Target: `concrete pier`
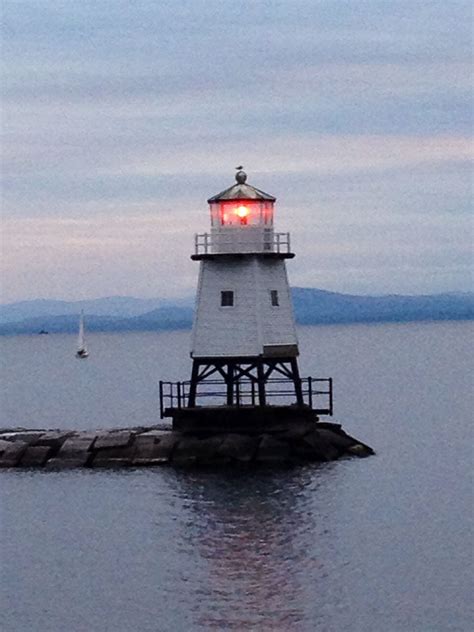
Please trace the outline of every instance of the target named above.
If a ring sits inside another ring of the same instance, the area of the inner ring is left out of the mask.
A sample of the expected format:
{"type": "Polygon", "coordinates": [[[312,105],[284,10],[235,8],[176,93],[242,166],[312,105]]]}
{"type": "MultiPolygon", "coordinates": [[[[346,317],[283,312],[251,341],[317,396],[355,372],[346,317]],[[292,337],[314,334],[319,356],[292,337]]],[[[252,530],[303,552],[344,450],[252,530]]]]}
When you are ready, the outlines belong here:
{"type": "Polygon", "coordinates": [[[204,433],[169,430],[158,427],[140,427],[108,430],[78,431],[11,429],[0,429],[0,468],[40,468],[44,470],[58,470],[82,467],[95,468],[155,466],[159,465],[198,466],[228,465],[242,463],[251,464],[321,462],[332,461],[342,457],[365,457],[375,453],[371,448],[345,433],[340,424],[321,422],[306,422],[302,421],[264,432],[234,432],[204,433]]]}

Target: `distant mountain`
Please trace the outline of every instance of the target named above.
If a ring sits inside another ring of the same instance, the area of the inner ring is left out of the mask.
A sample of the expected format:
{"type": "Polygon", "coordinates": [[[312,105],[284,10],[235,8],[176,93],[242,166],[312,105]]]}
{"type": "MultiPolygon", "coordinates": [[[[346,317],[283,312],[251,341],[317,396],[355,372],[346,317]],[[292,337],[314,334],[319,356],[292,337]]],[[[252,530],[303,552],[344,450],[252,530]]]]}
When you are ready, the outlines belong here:
{"type": "MultiPolygon", "coordinates": [[[[193,309],[188,307],[162,307],[132,318],[120,318],[112,316],[86,315],[85,320],[87,331],[107,332],[120,331],[146,331],[189,328],[192,324],[193,314],[193,309]]],[[[78,331],[79,321],[78,314],[73,315],[45,316],[25,319],[18,322],[4,323],[0,324],[0,335],[13,334],[29,334],[42,332],[53,333],[74,333],[78,331]]]]}
{"type": "Polygon", "coordinates": [[[57,300],[42,299],[18,302],[4,305],[0,305],[0,323],[8,323],[42,317],[74,315],[78,316],[83,309],[86,314],[93,314],[97,316],[107,316],[121,319],[140,315],[162,307],[192,307],[194,303],[194,298],[187,298],[174,300],[162,299],[143,299],[131,297],[114,296],[103,298],[70,302],[57,300]]]}
{"type": "Polygon", "coordinates": [[[426,320],[461,320],[474,318],[474,293],[447,293],[432,295],[410,296],[396,295],[374,296],[361,296],[335,293],[321,290],[305,288],[293,288],[292,292],[296,319],[301,324],[316,324],[370,322],[404,322],[426,320]]]}
{"type": "MultiPolygon", "coordinates": [[[[81,308],[85,311],[87,331],[150,331],[188,328],[192,325],[194,299],[187,298],[172,302],[159,299],[141,299],[126,297],[110,297],[96,300],[72,302],[36,300],[0,306],[0,334],[39,333],[42,329],[52,333],[72,333],[78,331],[78,318],[81,308]]],[[[336,293],[323,290],[306,288],[292,288],[296,319],[299,324],[336,324],[366,322],[403,322],[429,320],[474,320],[474,293],[450,293],[421,296],[390,295],[386,296],[360,296],[336,293]]]]}

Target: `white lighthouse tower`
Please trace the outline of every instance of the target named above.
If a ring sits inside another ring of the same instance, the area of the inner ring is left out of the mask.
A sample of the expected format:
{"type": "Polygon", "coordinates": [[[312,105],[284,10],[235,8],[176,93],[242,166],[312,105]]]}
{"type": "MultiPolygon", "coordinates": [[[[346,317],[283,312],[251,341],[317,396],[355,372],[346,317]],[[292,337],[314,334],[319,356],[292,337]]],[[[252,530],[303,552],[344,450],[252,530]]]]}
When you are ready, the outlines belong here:
{"type": "Polygon", "coordinates": [[[285,260],[295,257],[291,251],[289,234],[274,232],[274,207],[276,198],[248,184],[246,173],[239,166],[234,185],[209,199],[211,232],[195,235],[195,252],[191,258],[200,262],[196,307],[191,346],[192,372],[190,382],[160,382],[161,416],[172,416],[175,428],[195,427],[201,424],[207,427],[226,426],[226,428],[269,424],[293,417],[315,418],[317,414],[332,414],[332,383],[330,379],[300,378],[297,360],[299,350],[285,260]],[[325,397],[325,406],[313,409],[313,396],[325,397]]]}

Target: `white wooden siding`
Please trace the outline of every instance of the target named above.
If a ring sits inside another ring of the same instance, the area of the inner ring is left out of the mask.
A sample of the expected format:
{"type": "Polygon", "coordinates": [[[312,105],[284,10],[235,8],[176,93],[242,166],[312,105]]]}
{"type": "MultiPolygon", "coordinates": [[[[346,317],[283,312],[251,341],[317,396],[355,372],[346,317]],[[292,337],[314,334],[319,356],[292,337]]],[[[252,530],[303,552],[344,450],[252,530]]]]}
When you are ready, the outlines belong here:
{"type": "Polygon", "coordinates": [[[272,259],[256,256],[248,256],[240,258],[207,260],[201,260],[195,320],[193,330],[191,355],[195,357],[240,356],[257,356],[263,354],[263,345],[297,345],[297,340],[290,292],[284,260],[272,259]],[[222,290],[232,290],[234,294],[234,307],[220,307],[221,295],[222,290]],[[270,290],[278,290],[279,307],[272,306],[270,290]]]}

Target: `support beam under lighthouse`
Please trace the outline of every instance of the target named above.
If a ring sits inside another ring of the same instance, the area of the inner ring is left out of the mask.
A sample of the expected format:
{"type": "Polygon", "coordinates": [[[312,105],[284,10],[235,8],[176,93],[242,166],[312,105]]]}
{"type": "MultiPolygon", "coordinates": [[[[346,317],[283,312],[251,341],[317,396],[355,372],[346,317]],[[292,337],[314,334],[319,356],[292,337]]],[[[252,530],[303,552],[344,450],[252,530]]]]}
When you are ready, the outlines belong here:
{"type": "Polygon", "coordinates": [[[211,225],[210,232],[196,235],[193,259],[199,261],[200,266],[195,317],[193,328],[191,354],[193,363],[190,381],[176,383],[162,382],[160,387],[162,416],[173,416],[174,427],[182,429],[185,424],[197,429],[200,424],[218,426],[224,417],[239,428],[247,418],[257,425],[259,418],[268,424],[277,410],[279,421],[286,416],[313,418],[322,414],[332,414],[332,381],[300,377],[297,358],[299,351],[290,290],[286,268],[286,259],[292,258],[289,234],[274,232],[274,197],[248,184],[246,174],[239,168],[235,184],[209,200],[211,225]],[[314,409],[311,404],[317,398],[320,404],[314,409]]]}

